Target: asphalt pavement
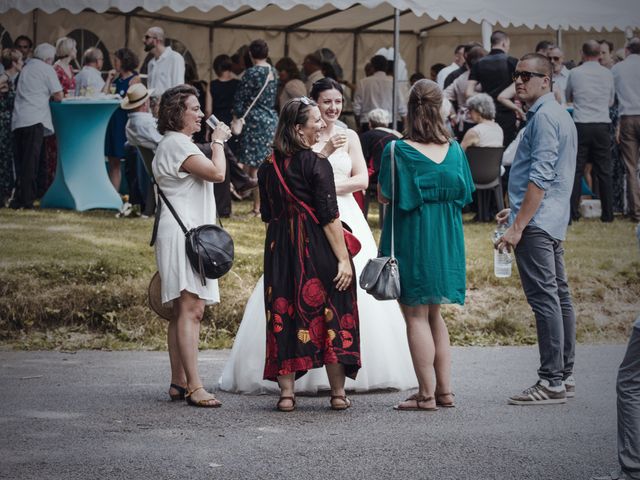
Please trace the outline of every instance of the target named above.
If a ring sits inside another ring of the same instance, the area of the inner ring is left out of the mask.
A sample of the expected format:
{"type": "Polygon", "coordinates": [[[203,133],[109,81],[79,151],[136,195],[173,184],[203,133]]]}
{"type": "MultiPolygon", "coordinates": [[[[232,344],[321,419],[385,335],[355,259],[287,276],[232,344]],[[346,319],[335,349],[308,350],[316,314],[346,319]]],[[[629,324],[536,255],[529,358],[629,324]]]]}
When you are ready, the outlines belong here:
{"type": "MultiPolygon", "coordinates": [[[[462,347],[453,349],[453,378],[457,407],[433,412],[395,412],[391,406],[407,397],[408,392],[380,392],[351,395],[354,407],[344,412],[330,411],[328,396],[298,397],[298,409],[292,413],[275,412],[276,396],[250,396],[216,392],[224,406],[219,409],[200,409],[168,401],[168,357],[166,352],[121,352],[81,351],[76,353],[0,351],[0,478],[25,479],[346,479],[538,479],[587,480],[594,474],[612,471],[616,466],[616,436],[615,377],[624,352],[624,345],[578,345],[576,364],[577,396],[564,405],[518,407],[507,405],[507,397],[536,382],[537,347],[462,347]]],[[[200,352],[200,369],[210,388],[218,379],[229,350],[200,352]]]]}

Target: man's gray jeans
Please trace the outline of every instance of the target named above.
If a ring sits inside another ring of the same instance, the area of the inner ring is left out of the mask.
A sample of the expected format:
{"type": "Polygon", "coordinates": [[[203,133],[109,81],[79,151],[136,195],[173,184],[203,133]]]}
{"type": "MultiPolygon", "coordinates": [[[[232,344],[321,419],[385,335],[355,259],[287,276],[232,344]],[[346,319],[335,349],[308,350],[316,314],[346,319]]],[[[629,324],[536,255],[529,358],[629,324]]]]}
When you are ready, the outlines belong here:
{"type": "Polygon", "coordinates": [[[552,237],[545,231],[535,226],[527,226],[523,232],[522,237],[515,249],[515,256],[525,295],[535,315],[541,366],[537,372],[541,379],[548,380],[551,386],[561,386],[564,379],[573,374],[575,350],[576,321],[564,265],[564,250],[562,242],[552,237]]]}
{"type": "Polygon", "coordinates": [[[618,458],[622,471],[631,479],[640,479],[640,316],[634,325],[625,356],[620,366],[617,379],[618,458]]]}

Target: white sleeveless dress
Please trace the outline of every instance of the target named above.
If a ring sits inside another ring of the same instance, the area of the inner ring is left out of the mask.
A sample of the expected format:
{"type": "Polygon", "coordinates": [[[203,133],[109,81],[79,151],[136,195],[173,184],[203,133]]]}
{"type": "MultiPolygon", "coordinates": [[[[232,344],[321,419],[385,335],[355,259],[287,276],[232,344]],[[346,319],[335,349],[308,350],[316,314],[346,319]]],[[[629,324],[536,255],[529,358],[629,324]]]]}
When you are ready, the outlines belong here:
{"type": "MultiPolygon", "coordinates": [[[[408,347],[405,323],[396,301],[378,301],[358,287],[357,295],[360,324],[360,342],[362,367],[358,372],[356,380],[346,379],[346,389],[361,392],[378,389],[393,389],[404,390],[418,387],[408,347]]],[[[266,322],[263,293],[263,278],[261,277],[247,303],[241,324],[236,335],[232,351],[219,380],[219,388],[225,391],[256,394],[279,391],[278,383],[262,379],[266,349],[266,322]]],[[[355,282],[369,259],[377,256],[377,247],[369,226],[352,194],[337,195],[340,219],[349,226],[362,245],[362,250],[353,258],[356,271],[355,282]]],[[[321,390],[330,390],[325,368],[312,369],[295,382],[295,392],[315,393],[321,390]]],[[[352,163],[347,152],[343,147],[329,157],[336,181],[347,178],[351,175],[352,163]]]]}

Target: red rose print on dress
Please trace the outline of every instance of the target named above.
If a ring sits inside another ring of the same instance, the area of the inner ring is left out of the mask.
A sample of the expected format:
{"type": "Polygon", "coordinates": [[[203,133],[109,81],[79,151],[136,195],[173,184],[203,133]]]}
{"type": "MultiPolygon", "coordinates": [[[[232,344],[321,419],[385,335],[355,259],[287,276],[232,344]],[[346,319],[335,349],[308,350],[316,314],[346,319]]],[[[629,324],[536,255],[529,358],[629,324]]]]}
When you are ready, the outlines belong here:
{"type": "Polygon", "coordinates": [[[325,328],[324,318],[322,316],[314,318],[310,323],[309,328],[309,333],[311,340],[317,348],[322,348],[325,341],[326,333],[326,326],[325,328]]]}
{"type": "Polygon", "coordinates": [[[347,330],[353,329],[355,326],[355,322],[353,316],[350,314],[344,314],[340,319],[339,323],[341,328],[347,330]]]}
{"type": "Polygon", "coordinates": [[[278,314],[274,314],[273,319],[273,331],[276,333],[280,333],[283,329],[284,327],[282,317],[278,314]]]}
{"type": "Polygon", "coordinates": [[[302,289],[302,296],[305,303],[311,307],[318,307],[324,303],[325,299],[326,293],[323,286],[321,281],[317,278],[312,278],[305,283],[302,289]]]}
{"type": "Polygon", "coordinates": [[[353,343],[353,338],[352,334],[348,331],[342,329],[339,333],[340,337],[342,341],[342,345],[344,349],[348,349],[353,343]]]}
{"type": "Polygon", "coordinates": [[[274,300],[273,305],[273,309],[278,313],[282,315],[283,314],[287,313],[288,308],[289,304],[288,300],[284,297],[279,297],[274,300]]]}

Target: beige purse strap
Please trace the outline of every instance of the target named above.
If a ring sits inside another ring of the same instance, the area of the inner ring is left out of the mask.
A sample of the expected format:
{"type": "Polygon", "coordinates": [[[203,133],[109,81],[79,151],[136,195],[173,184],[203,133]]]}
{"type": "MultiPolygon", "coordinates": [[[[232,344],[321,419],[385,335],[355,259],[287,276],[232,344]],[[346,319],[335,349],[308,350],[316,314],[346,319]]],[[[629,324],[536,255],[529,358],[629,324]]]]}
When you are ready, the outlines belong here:
{"type": "Polygon", "coordinates": [[[247,109],[243,115],[242,115],[241,119],[243,122],[245,118],[254,106],[257,101],[263,93],[267,86],[270,80],[273,79],[273,73],[271,67],[268,67],[269,69],[265,82],[261,89],[247,109]]]}

